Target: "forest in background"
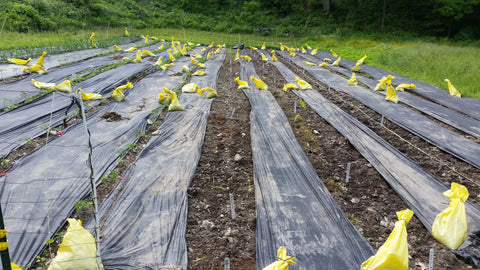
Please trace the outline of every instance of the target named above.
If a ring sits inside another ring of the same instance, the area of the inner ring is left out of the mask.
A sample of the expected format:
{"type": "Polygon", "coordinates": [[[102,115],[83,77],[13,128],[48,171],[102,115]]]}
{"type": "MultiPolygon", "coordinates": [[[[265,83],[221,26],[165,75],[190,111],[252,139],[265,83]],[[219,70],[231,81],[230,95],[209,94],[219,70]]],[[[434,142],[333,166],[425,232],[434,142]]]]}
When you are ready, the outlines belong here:
{"type": "Polygon", "coordinates": [[[0,5],[0,21],[3,30],[16,32],[53,31],[67,28],[76,29],[103,27],[162,28],[186,28],[229,33],[255,33],[262,35],[309,37],[313,39],[318,36],[325,35],[347,36],[358,33],[369,35],[385,34],[390,37],[430,38],[472,42],[477,44],[480,37],[480,0],[292,0],[209,0],[205,1],[191,0],[35,0],[9,1],[1,0],[0,5]]]}

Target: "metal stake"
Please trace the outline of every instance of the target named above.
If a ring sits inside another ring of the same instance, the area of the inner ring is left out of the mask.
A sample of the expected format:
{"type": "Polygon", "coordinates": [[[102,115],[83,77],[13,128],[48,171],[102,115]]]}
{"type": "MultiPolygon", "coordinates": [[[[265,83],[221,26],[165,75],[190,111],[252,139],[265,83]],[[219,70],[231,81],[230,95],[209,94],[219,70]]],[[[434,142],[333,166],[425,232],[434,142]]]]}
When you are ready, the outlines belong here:
{"type": "Polygon", "coordinates": [[[349,178],[351,166],[351,163],[349,162],[347,163],[346,176],[346,183],[350,182],[349,181],[349,178]]]}
{"type": "Polygon", "coordinates": [[[85,112],[84,107],[83,100],[79,92],[79,97],[81,108],[82,117],[83,119],[84,129],[86,137],[89,154],[88,158],[88,162],[90,169],[90,182],[93,194],[94,208],[94,214],[95,232],[95,236],[97,252],[97,263],[98,269],[101,269],[101,252],[99,236],[100,234],[98,222],[98,205],[96,187],[93,176],[94,172],[92,162],[92,147],[90,139],[90,134],[87,127],[85,112]]]}
{"type": "Polygon", "coordinates": [[[234,201],[234,197],[232,193],[230,193],[230,199],[231,211],[232,219],[235,220],[236,218],[235,206],[234,201]]]}
{"type": "MultiPolygon", "coordinates": [[[[4,270],[11,270],[11,263],[9,254],[8,249],[8,245],[7,248],[4,250],[0,251],[1,261],[2,259],[2,266],[4,270]]],[[[5,226],[4,227],[3,215],[1,207],[1,203],[0,205],[0,236],[4,236],[2,237],[0,237],[0,243],[7,242],[5,226]]]]}

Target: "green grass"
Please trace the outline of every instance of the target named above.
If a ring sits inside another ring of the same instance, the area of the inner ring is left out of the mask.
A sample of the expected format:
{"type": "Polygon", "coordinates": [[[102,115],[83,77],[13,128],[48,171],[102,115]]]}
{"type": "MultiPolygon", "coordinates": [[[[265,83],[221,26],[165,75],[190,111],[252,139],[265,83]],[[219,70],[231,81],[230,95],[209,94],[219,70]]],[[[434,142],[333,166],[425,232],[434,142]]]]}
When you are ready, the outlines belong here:
{"type": "MultiPolygon", "coordinates": [[[[172,37],[183,42],[187,41],[195,43],[209,44],[213,41],[217,44],[225,44],[230,47],[244,42],[247,47],[251,46],[260,47],[264,42],[268,48],[278,49],[280,42],[290,47],[299,47],[306,43],[320,50],[334,49],[342,58],[355,61],[367,54],[368,56],[364,63],[379,68],[431,84],[446,90],[447,86],[443,79],[448,78],[461,93],[466,97],[480,98],[480,63],[480,48],[474,46],[458,45],[444,42],[434,43],[430,41],[412,40],[403,41],[398,38],[394,39],[378,37],[371,37],[362,39],[357,36],[349,38],[341,38],[318,36],[312,39],[289,36],[263,36],[252,34],[230,34],[188,29],[152,28],[148,29],[129,29],[130,34],[134,36],[147,35],[170,41],[172,37]]],[[[79,29],[72,31],[44,32],[34,33],[21,33],[3,32],[0,36],[0,51],[28,49],[42,47],[50,48],[55,47],[63,47],[65,51],[88,47],[91,43],[88,39],[92,31],[79,29]]],[[[107,46],[123,38],[124,28],[108,28],[108,39],[107,35],[107,28],[99,28],[95,29],[97,43],[107,46]]],[[[403,83],[399,81],[395,83],[403,83]]]]}
{"type": "MultiPolygon", "coordinates": [[[[21,33],[4,31],[0,34],[0,61],[4,61],[8,58],[22,58],[26,56],[39,56],[44,50],[51,54],[84,49],[91,48],[91,42],[89,38],[92,32],[95,31],[95,39],[98,47],[106,47],[115,44],[120,44],[124,39],[124,28],[97,28],[94,30],[81,30],[83,29],[68,31],[69,30],[60,31],[38,32],[21,33]]],[[[130,37],[133,38],[140,36],[130,33],[130,37]]]]}
{"type": "MultiPolygon", "coordinates": [[[[332,49],[339,55],[348,60],[356,61],[366,54],[368,55],[364,63],[379,68],[430,84],[438,87],[447,90],[447,85],[444,79],[448,78],[462,95],[466,97],[480,98],[480,48],[472,46],[458,46],[451,44],[445,44],[419,41],[389,42],[377,42],[370,40],[361,40],[357,39],[345,40],[338,40],[331,38],[325,38],[314,41],[308,41],[309,44],[322,50],[327,50],[332,49]]],[[[403,82],[397,81],[398,85],[403,82]]]]}

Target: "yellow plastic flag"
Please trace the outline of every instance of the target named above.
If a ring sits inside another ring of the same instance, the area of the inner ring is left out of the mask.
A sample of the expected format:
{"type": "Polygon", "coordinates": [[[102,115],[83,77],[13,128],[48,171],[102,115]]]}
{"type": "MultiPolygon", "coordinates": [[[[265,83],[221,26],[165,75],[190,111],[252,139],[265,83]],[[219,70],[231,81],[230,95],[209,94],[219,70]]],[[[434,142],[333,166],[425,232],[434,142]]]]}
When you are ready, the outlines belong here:
{"type": "Polygon", "coordinates": [[[285,247],[281,246],[277,251],[277,261],[274,262],[262,269],[265,270],[288,270],[288,266],[295,264],[294,259],[296,258],[289,256],[288,257],[286,252],[287,252],[285,247]]]}
{"type": "Polygon", "coordinates": [[[363,262],[360,269],[363,270],[397,269],[408,269],[408,247],[406,226],[410,220],[414,213],[411,209],[407,209],[396,213],[399,220],[395,224],[393,231],[383,245],[378,250],[376,254],[363,262]]]}
{"type": "MultiPolygon", "coordinates": [[[[96,246],[94,237],[86,230],[83,227],[80,220],[72,219],[67,219],[69,226],[61,244],[58,250],[57,255],[52,261],[48,269],[49,270],[83,269],[98,269],[96,253],[96,246]]],[[[103,269],[103,265],[100,265],[100,269],[103,269]]]]}
{"type": "Polygon", "coordinates": [[[436,240],[448,247],[455,250],[459,248],[465,240],[467,236],[467,223],[464,203],[468,198],[469,194],[466,187],[458,183],[452,182],[451,189],[442,193],[451,200],[449,206],[443,211],[437,215],[432,226],[432,234],[436,240]]]}

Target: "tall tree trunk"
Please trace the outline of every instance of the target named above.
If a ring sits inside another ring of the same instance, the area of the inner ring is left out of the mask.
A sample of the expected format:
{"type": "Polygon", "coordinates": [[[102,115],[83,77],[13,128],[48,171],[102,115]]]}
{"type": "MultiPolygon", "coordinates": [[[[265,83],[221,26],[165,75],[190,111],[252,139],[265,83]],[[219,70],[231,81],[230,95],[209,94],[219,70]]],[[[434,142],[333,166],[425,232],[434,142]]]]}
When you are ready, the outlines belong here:
{"type": "Polygon", "coordinates": [[[381,19],[381,31],[383,34],[384,30],[384,24],[386,9],[386,0],[383,0],[382,16],[381,19]]]}
{"type": "Polygon", "coordinates": [[[324,0],[323,3],[323,9],[325,13],[330,13],[331,11],[331,0],[324,0]]]}

